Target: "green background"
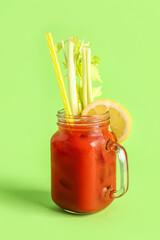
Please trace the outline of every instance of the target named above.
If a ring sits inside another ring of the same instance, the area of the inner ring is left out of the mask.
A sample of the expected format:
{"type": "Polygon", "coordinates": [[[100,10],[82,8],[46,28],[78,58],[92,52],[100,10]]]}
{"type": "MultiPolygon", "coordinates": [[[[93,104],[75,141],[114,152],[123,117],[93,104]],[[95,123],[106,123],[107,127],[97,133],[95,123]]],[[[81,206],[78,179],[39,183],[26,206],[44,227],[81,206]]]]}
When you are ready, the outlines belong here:
{"type": "Polygon", "coordinates": [[[69,0],[57,1],[51,0],[1,1],[0,20],[0,165],[0,240],[19,239],[27,240],[32,239],[76,240],[85,239],[90,240],[101,239],[159,239],[160,235],[159,226],[159,203],[160,199],[159,182],[159,170],[160,166],[159,155],[159,123],[160,119],[159,106],[160,71],[160,4],[159,0],[110,0],[88,1],[84,0],[78,1],[69,0]],[[123,145],[128,152],[130,176],[130,185],[128,193],[123,197],[115,201],[106,209],[96,214],[81,216],[75,216],[61,212],[52,202],[50,196],[50,148],[49,144],[51,135],[56,131],[56,112],[63,107],[45,36],[51,30],[55,42],[73,36],[92,41],[92,52],[101,58],[100,71],[104,83],[102,98],[106,98],[116,100],[126,107],[133,117],[133,127],[129,138],[123,145]]]}

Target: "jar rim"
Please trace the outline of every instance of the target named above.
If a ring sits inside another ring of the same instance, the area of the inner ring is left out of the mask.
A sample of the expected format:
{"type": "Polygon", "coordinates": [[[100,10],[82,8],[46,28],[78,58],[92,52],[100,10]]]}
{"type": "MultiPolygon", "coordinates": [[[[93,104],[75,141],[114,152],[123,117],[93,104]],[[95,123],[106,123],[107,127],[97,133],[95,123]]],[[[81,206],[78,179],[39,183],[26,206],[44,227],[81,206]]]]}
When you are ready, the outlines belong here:
{"type": "Polygon", "coordinates": [[[79,126],[90,125],[94,126],[109,122],[110,117],[109,112],[110,111],[107,111],[104,113],[96,115],[70,115],[65,112],[65,109],[62,109],[58,111],[57,115],[58,121],[58,125],[75,125],[79,126]]]}

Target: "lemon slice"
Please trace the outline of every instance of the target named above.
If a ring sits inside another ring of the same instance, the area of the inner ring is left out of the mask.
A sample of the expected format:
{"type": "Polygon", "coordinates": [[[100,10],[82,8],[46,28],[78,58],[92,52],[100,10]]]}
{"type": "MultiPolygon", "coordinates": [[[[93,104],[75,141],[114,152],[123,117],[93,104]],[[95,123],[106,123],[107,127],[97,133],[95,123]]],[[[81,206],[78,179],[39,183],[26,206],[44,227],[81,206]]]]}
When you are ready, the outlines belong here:
{"type": "Polygon", "coordinates": [[[94,101],[91,103],[83,110],[82,115],[96,115],[106,113],[104,112],[109,111],[110,115],[110,127],[116,138],[119,143],[125,141],[128,137],[130,133],[132,124],[132,119],[128,111],[119,103],[115,101],[107,99],[101,99],[103,100],[98,100],[94,101]]]}

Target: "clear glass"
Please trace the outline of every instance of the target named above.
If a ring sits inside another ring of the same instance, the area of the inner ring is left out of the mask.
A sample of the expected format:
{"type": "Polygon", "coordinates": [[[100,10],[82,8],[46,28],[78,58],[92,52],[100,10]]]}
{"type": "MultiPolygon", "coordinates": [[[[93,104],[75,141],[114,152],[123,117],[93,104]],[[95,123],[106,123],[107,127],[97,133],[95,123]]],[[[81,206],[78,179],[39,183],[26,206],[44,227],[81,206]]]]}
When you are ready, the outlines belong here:
{"type": "Polygon", "coordinates": [[[123,195],[128,189],[128,165],[126,151],[121,145],[117,144],[114,134],[109,131],[109,111],[102,115],[82,116],[70,116],[65,114],[64,110],[60,110],[57,115],[58,119],[58,131],[51,137],[51,193],[53,201],[61,208],[70,211],[80,213],[92,213],[104,209],[116,198],[123,195]],[[116,151],[119,158],[121,174],[120,187],[119,191],[116,188],[116,151]]]}

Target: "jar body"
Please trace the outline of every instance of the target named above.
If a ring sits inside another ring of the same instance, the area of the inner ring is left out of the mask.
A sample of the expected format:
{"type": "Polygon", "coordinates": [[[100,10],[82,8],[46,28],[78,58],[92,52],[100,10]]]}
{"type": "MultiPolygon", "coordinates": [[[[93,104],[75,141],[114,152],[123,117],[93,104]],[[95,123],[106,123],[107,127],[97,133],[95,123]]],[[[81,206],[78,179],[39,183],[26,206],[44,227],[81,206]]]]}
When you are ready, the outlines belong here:
{"type": "Polygon", "coordinates": [[[105,125],[105,127],[97,129],[88,129],[84,127],[81,129],[61,128],[51,137],[51,193],[53,201],[62,208],[70,211],[82,213],[90,213],[98,211],[108,206],[113,200],[104,190],[111,188],[116,191],[116,153],[113,151],[106,151],[105,147],[106,145],[106,141],[110,139],[115,141],[115,137],[108,129],[108,125],[105,125]]]}

